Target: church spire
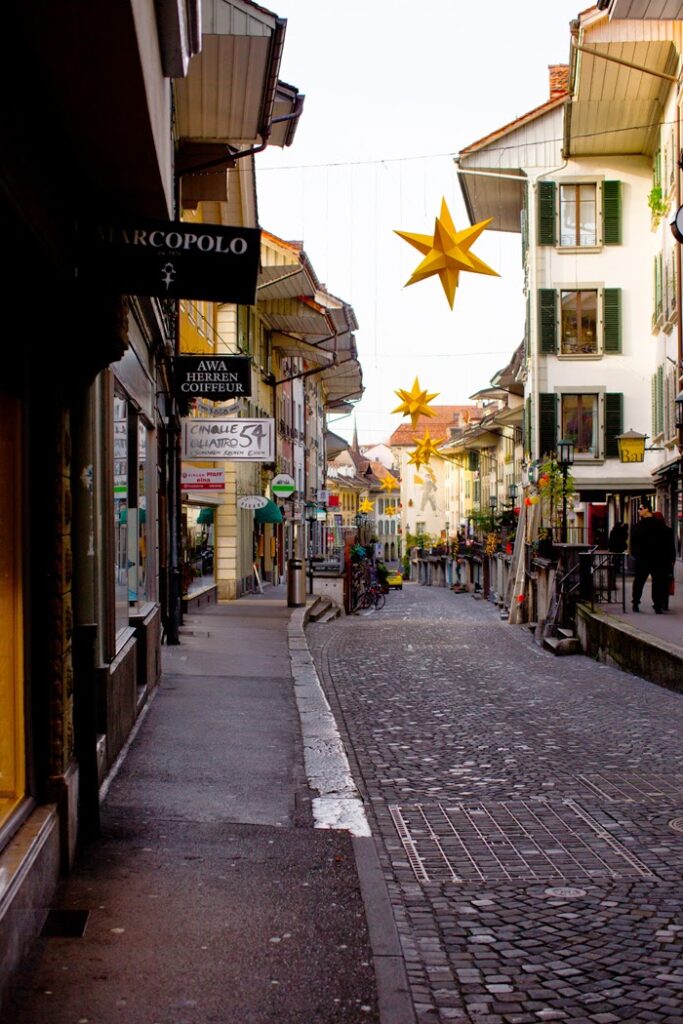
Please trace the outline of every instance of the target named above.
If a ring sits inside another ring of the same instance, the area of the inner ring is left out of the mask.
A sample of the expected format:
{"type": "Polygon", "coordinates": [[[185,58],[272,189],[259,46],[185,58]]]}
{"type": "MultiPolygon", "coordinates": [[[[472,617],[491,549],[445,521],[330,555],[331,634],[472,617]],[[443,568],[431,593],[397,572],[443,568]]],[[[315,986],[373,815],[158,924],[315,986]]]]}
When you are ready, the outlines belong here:
{"type": "Polygon", "coordinates": [[[359,451],[358,436],[356,418],[354,414],[354,427],[352,445],[352,450],[360,455],[359,451]]]}

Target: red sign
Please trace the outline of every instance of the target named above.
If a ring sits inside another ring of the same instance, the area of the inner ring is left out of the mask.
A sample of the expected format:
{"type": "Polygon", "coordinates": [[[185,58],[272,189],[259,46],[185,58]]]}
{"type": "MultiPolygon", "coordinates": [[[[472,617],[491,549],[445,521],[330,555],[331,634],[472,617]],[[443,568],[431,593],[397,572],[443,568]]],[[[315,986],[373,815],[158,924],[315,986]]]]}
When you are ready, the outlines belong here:
{"type": "Polygon", "coordinates": [[[340,497],[341,496],[337,495],[329,494],[327,503],[328,507],[339,507],[340,503],[340,497]]]}
{"type": "Polygon", "coordinates": [[[225,488],[225,471],[221,469],[207,469],[191,467],[182,467],[181,472],[181,490],[186,491],[197,491],[216,490],[223,491],[225,488]]]}

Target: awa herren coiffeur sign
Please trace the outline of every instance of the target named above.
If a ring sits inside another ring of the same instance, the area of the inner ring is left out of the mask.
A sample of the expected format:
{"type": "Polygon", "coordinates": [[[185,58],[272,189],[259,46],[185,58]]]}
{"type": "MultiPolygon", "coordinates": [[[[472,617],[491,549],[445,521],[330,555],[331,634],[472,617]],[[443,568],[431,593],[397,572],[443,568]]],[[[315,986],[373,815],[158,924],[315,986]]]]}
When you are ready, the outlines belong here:
{"type": "Polygon", "coordinates": [[[173,365],[176,396],[180,399],[199,398],[208,398],[218,401],[251,396],[251,361],[249,356],[206,356],[184,355],[173,358],[173,365]]]}
{"type": "Polygon", "coordinates": [[[255,302],[260,250],[260,229],[177,222],[157,222],[144,220],[126,224],[79,225],[78,233],[77,277],[86,283],[110,287],[123,294],[152,296],[157,298],[194,299],[251,305],[255,302]]]}

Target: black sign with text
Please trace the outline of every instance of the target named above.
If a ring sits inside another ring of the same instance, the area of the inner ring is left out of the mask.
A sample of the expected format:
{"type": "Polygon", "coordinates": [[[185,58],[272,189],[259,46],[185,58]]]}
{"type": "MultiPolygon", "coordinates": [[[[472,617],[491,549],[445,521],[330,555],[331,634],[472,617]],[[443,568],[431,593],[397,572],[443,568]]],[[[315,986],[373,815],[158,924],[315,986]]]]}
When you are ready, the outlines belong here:
{"type": "Polygon", "coordinates": [[[77,278],[88,284],[109,287],[123,294],[153,296],[158,298],[191,299],[252,305],[255,301],[260,251],[260,229],[177,222],[138,221],[125,225],[104,224],[80,225],[78,233],[77,278]]]}
{"type": "Polygon", "coordinates": [[[173,363],[176,398],[183,400],[200,397],[220,401],[251,396],[251,359],[247,356],[225,356],[221,355],[203,356],[188,355],[174,358],[173,363]]]}

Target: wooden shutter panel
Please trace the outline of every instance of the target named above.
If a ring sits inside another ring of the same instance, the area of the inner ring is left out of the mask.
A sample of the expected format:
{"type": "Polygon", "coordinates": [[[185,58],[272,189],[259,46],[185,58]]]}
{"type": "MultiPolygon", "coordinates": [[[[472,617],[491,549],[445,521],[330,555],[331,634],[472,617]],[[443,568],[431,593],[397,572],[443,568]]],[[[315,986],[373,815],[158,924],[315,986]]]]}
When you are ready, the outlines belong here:
{"type": "Polygon", "coordinates": [[[556,310],[557,304],[557,297],[555,289],[539,289],[538,300],[539,344],[539,352],[544,353],[555,353],[557,346],[557,314],[556,310]]]}
{"type": "Polygon", "coordinates": [[[556,245],[556,218],[555,214],[556,204],[556,186],[554,181],[540,181],[538,185],[538,245],[556,245]]]}
{"type": "Polygon", "coordinates": [[[525,418],[525,443],[526,449],[525,454],[530,458],[532,451],[532,397],[528,396],[526,401],[525,418]]]}
{"type": "Polygon", "coordinates": [[[553,393],[539,393],[539,456],[543,456],[555,453],[557,445],[557,396],[553,393]]]}
{"type": "Polygon", "coordinates": [[[468,451],[468,468],[470,472],[474,472],[478,471],[479,467],[479,451],[468,451]]]}
{"type": "Polygon", "coordinates": [[[605,457],[618,457],[618,450],[617,435],[623,433],[623,393],[606,393],[605,398],[605,457]]]}
{"type": "Polygon", "coordinates": [[[621,288],[605,288],[603,295],[603,341],[605,353],[621,353],[621,288]]]}
{"type": "Polygon", "coordinates": [[[531,354],[531,294],[528,292],[526,302],[525,333],[524,344],[525,356],[528,358],[531,354]]]}
{"type": "Polygon", "coordinates": [[[621,187],[621,181],[605,181],[602,186],[603,212],[603,244],[621,244],[622,238],[621,187]]]}

